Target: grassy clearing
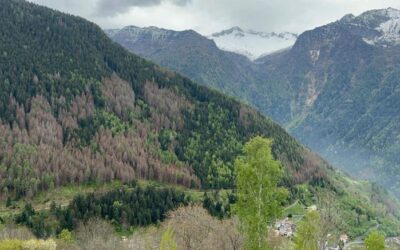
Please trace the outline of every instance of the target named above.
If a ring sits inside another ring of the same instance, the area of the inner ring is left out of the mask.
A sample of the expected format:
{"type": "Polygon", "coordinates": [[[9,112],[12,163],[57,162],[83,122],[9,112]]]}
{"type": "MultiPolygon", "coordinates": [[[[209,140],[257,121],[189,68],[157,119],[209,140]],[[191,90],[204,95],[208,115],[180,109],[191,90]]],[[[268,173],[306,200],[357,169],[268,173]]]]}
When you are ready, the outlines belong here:
{"type": "MultiPolygon", "coordinates": [[[[113,181],[113,182],[102,184],[94,183],[83,185],[70,185],[49,190],[38,194],[30,200],[26,200],[22,199],[17,201],[13,201],[11,206],[7,207],[5,201],[0,202],[0,217],[6,218],[21,211],[24,207],[26,203],[31,203],[34,209],[37,211],[49,209],[52,202],[54,202],[63,206],[67,206],[71,202],[73,198],[79,194],[96,193],[102,193],[123,187],[127,188],[131,187],[119,181],[113,181]]],[[[157,187],[172,187],[184,191],[188,195],[192,197],[192,201],[196,203],[202,202],[204,193],[205,192],[201,190],[189,189],[175,185],[168,185],[152,181],[139,180],[137,184],[142,187],[152,186],[157,187]]]]}
{"type": "Polygon", "coordinates": [[[302,217],[306,212],[306,207],[297,200],[293,203],[293,204],[285,208],[283,213],[284,217],[295,217],[293,218],[302,217]]]}
{"type": "Polygon", "coordinates": [[[48,209],[53,201],[57,204],[59,204],[62,206],[67,206],[74,197],[79,194],[84,194],[94,192],[99,193],[106,192],[110,190],[120,188],[126,186],[119,181],[114,181],[109,183],[103,184],[94,183],[83,185],[70,185],[49,190],[45,192],[41,192],[30,200],[26,200],[22,199],[17,201],[13,201],[11,206],[6,207],[6,202],[0,202],[0,217],[8,217],[21,211],[26,203],[31,203],[34,209],[38,211],[48,209]]]}

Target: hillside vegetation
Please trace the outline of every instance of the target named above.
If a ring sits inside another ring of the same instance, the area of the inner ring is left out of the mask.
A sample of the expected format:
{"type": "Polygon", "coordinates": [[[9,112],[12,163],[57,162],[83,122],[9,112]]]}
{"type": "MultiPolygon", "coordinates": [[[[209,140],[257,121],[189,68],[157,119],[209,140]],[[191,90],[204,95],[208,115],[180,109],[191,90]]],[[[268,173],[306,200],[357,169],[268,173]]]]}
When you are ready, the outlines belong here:
{"type": "MultiPolygon", "coordinates": [[[[63,229],[82,230],[93,217],[100,217],[110,222],[121,231],[162,221],[168,211],[184,204],[202,202],[188,189],[198,189],[217,192],[221,189],[234,189],[235,176],[232,162],[242,153],[242,145],[257,134],[272,140],[272,156],[283,165],[283,177],[279,185],[288,188],[290,195],[284,206],[298,200],[306,207],[318,202],[318,195],[325,192],[330,194],[343,215],[343,224],[336,228],[346,231],[353,237],[366,233],[371,227],[380,226],[391,236],[400,233],[397,205],[385,192],[376,187],[370,189],[370,184],[360,184],[336,172],[321,158],[301,145],[282,128],[253,109],[220,93],[198,85],[186,78],[171,72],[130,53],[109,39],[98,26],[78,17],[68,15],[20,0],[0,1],[0,178],[1,200],[5,205],[4,219],[29,227],[37,237],[46,237],[61,233],[63,229]],[[72,196],[48,208],[49,199],[38,203],[38,196],[70,186],[90,186],[101,187],[118,180],[122,184],[98,193],[101,188],[80,194],[80,189],[72,196]],[[135,180],[156,181],[161,188],[144,188],[134,186],[135,180]]],[[[221,212],[219,217],[230,217],[225,213],[228,209],[221,212]]],[[[230,206],[233,199],[223,205],[230,206]]]]}
{"type": "MultiPolygon", "coordinates": [[[[119,46],[112,43],[97,26],[80,18],[67,15],[21,1],[1,1],[2,28],[0,32],[1,70],[0,79],[2,83],[0,91],[1,145],[1,188],[6,194],[16,198],[33,195],[39,191],[71,183],[106,182],[116,179],[128,182],[136,178],[149,179],[195,187],[230,187],[232,183],[232,161],[240,151],[243,142],[254,135],[259,134],[274,138],[274,154],[289,166],[291,171],[295,173],[308,166],[306,151],[280,127],[248,107],[218,93],[199,86],[176,74],[164,70],[155,65],[127,52],[119,46]]],[[[317,171],[310,179],[323,174],[317,171]]]]}

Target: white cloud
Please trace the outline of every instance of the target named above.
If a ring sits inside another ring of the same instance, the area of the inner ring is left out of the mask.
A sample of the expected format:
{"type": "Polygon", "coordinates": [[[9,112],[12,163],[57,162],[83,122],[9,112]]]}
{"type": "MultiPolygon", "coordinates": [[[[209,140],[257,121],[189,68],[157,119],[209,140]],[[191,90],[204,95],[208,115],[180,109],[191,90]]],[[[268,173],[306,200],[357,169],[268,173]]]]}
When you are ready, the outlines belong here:
{"type": "Polygon", "coordinates": [[[336,20],[349,13],[357,14],[370,9],[385,8],[389,7],[400,8],[400,0],[246,0],[157,0],[108,0],[31,0],[31,1],[73,14],[79,15],[97,23],[104,28],[116,28],[128,25],[145,26],[156,26],[176,30],[193,29],[203,34],[208,34],[228,27],[235,26],[263,31],[282,31],[301,32],[336,20]],[[105,12],[103,8],[109,8],[105,12]]]}

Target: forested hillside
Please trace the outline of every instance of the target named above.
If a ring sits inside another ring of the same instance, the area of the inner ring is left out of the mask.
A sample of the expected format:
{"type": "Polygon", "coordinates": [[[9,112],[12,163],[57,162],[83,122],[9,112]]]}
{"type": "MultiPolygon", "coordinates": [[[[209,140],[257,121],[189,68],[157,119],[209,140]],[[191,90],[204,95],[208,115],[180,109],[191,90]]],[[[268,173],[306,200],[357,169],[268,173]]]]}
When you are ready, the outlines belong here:
{"type": "MultiPolygon", "coordinates": [[[[198,85],[186,78],[162,68],[131,53],[109,39],[98,26],[81,18],[68,15],[20,0],[0,1],[0,161],[1,215],[29,228],[39,237],[53,236],[67,229],[82,228],[81,221],[86,222],[93,217],[101,217],[123,231],[163,220],[167,211],[190,202],[199,203],[207,198],[192,197],[193,189],[205,191],[234,190],[235,175],[232,162],[241,154],[244,143],[257,135],[273,139],[272,154],[282,165],[284,175],[278,184],[289,189],[289,196],[282,206],[295,202],[307,207],[317,203],[319,194],[330,193],[343,219],[336,229],[347,231],[352,238],[366,233],[371,227],[381,226],[389,236],[400,233],[398,204],[379,188],[367,183],[358,183],[335,171],[321,158],[301,145],[282,128],[250,107],[220,93],[198,85]],[[93,192],[73,194],[73,198],[62,200],[62,204],[47,205],[56,198],[47,194],[72,187],[96,186],[93,192]],[[161,188],[135,186],[136,181],[157,183],[161,188]],[[100,188],[114,183],[120,184],[105,191],[100,188]],[[25,203],[34,203],[35,207],[25,203]]],[[[204,205],[212,214],[222,217],[227,216],[232,197],[223,211],[216,201],[204,205]]]]}
{"type": "Polygon", "coordinates": [[[218,93],[199,86],[176,74],[164,70],[155,65],[129,53],[109,40],[99,27],[80,18],[67,15],[21,1],[1,1],[1,71],[0,108],[2,145],[1,143],[1,188],[6,196],[17,198],[26,196],[30,197],[39,191],[71,183],[106,182],[116,179],[128,182],[136,178],[157,180],[162,182],[179,184],[190,187],[232,187],[232,162],[239,152],[244,141],[257,134],[274,138],[274,154],[287,165],[291,183],[323,178],[325,172],[308,158],[308,153],[280,127],[250,108],[218,93]]]}

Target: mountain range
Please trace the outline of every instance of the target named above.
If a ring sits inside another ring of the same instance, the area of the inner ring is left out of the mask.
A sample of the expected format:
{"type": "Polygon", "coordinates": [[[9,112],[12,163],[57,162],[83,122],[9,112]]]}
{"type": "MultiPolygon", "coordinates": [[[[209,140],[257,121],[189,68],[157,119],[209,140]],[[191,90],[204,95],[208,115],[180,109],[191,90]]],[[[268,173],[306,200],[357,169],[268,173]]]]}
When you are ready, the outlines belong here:
{"type": "Polygon", "coordinates": [[[253,63],[245,56],[219,49],[214,41],[206,38],[194,31],[190,30],[180,32],[162,29],[154,27],[145,28],[141,28],[133,26],[128,26],[120,30],[106,30],[106,33],[123,46],[134,53],[158,63],[163,66],[190,77],[197,82],[212,88],[220,90],[233,96],[240,96],[242,100],[246,100],[246,93],[251,93],[256,91],[256,89],[252,89],[262,78],[259,73],[258,66],[253,63]]]}
{"type": "MultiPolygon", "coordinates": [[[[144,36],[141,32],[151,32],[158,28],[134,28],[142,31],[136,33],[135,39],[131,39],[127,34],[128,27],[113,33],[107,32],[112,39],[131,51],[191,78],[201,84],[212,87],[247,102],[282,125],[300,141],[321,154],[335,165],[345,170],[354,176],[376,181],[398,196],[400,195],[400,159],[397,153],[400,148],[400,114],[397,109],[399,105],[399,62],[399,21],[400,11],[392,8],[368,11],[357,16],[349,14],[339,20],[300,34],[292,46],[277,52],[269,53],[252,61],[238,54],[219,49],[218,43],[192,31],[165,31],[175,35],[164,39],[159,39],[150,35],[144,36]],[[142,50],[148,43],[153,45],[151,51],[142,50]],[[152,43],[147,39],[152,36],[152,43]]],[[[224,37],[236,33],[244,32],[239,28],[234,28],[214,35],[224,37]]]]}

